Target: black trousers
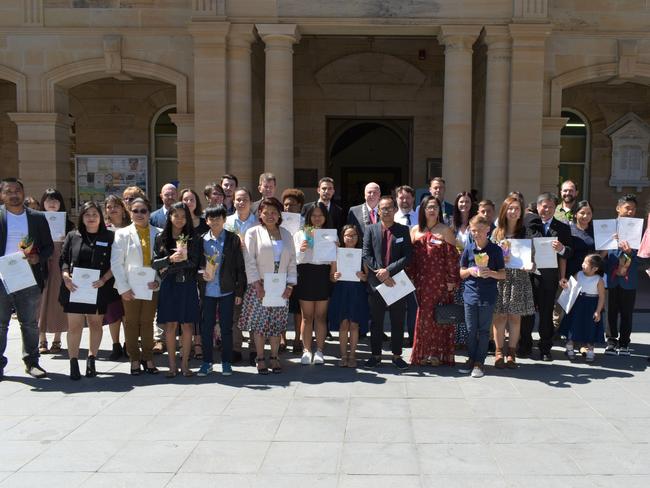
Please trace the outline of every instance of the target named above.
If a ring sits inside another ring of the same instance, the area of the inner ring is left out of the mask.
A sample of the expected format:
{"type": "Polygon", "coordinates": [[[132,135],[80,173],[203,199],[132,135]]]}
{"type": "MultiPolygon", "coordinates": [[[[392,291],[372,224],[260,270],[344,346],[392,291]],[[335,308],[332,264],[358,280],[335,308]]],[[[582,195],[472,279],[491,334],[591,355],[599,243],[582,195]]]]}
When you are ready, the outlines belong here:
{"type": "Polygon", "coordinates": [[[393,354],[401,356],[403,343],[404,329],[404,322],[406,310],[406,297],[399,300],[388,307],[379,293],[375,291],[371,291],[369,295],[369,305],[372,322],[371,323],[371,347],[372,355],[379,356],[382,354],[382,343],[385,312],[388,308],[391,324],[391,350],[393,354]]]}
{"type": "MultiPolygon", "coordinates": [[[[534,329],[536,315],[521,316],[520,336],[518,348],[520,354],[528,355],[532,352],[533,342],[532,334],[534,329]]],[[[533,296],[536,309],[539,309],[539,280],[537,275],[531,274],[530,278],[533,292],[533,296]]]]}
{"type": "Polygon", "coordinates": [[[608,311],[607,309],[608,323],[606,333],[608,345],[623,347],[629,346],[632,329],[632,322],[633,312],[636,295],[636,290],[628,290],[617,286],[608,290],[608,311]],[[620,316],[620,330],[619,327],[619,314],[620,316]]]}

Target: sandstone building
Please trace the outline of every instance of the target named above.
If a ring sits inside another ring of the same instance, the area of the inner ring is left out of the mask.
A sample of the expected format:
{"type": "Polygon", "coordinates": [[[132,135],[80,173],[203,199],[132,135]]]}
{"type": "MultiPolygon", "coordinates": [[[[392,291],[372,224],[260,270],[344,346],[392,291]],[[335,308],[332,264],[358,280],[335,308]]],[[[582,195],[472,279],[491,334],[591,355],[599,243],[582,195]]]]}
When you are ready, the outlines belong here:
{"type": "Polygon", "coordinates": [[[556,190],[561,179],[577,179],[581,193],[607,214],[619,193],[632,191],[647,199],[650,132],[650,10],[647,0],[604,1],[582,0],[2,0],[0,10],[0,176],[19,174],[33,195],[54,184],[72,200],[77,195],[79,170],[74,164],[74,155],[147,156],[148,191],[153,197],[162,183],[171,180],[199,188],[226,172],[235,172],[246,186],[254,186],[255,175],[265,170],[277,173],[280,186],[312,187],[319,176],[333,175],[346,204],[356,202],[363,183],[373,178],[387,188],[405,181],[422,188],[430,175],[442,174],[447,180],[450,194],[475,187],[482,196],[499,200],[509,190],[520,190],[530,199],[541,190],[556,190]]]}

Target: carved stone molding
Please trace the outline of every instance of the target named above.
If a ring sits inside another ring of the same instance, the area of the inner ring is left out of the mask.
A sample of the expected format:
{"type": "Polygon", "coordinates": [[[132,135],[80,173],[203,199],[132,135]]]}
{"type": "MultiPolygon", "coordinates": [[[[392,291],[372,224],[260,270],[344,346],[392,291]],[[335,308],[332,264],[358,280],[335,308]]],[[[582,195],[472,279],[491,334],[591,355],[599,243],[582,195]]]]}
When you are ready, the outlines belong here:
{"type": "Polygon", "coordinates": [[[454,50],[471,51],[472,47],[478,36],[481,30],[481,26],[471,26],[452,25],[448,26],[442,26],[438,38],[439,42],[445,46],[445,50],[446,52],[454,50]]]}
{"type": "Polygon", "coordinates": [[[192,12],[193,16],[202,17],[225,17],[225,0],[193,0],[192,8],[192,12]]]}
{"type": "Polygon", "coordinates": [[[548,0],[513,0],[513,19],[517,20],[532,21],[546,21],[548,17],[548,0]]]}
{"type": "Polygon", "coordinates": [[[23,0],[23,9],[24,13],[23,22],[25,26],[43,26],[43,0],[23,0]]]}
{"type": "Polygon", "coordinates": [[[129,75],[123,72],[122,61],[122,35],[106,35],[103,39],[104,58],[106,67],[106,73],[111,76],[119,80],[123,80],[124,81],[133,79],[129,75]]]}

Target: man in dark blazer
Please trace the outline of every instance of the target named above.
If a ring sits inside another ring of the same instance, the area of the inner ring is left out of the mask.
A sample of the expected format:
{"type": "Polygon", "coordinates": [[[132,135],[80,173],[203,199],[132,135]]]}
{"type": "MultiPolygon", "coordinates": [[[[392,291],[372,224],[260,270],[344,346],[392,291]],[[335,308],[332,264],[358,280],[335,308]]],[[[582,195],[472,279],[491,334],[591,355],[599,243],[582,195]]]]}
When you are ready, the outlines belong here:
{"type": "MultiPolygon", "coordinates": [[[[537,212],[541,221],[541,233],[543,237],[556,237],[557,241],[553,242],[552,248],[557,254],[558,268],[539,269],[539,276],[533,281],[534,293],[539,316],[539,331],[540,339],[539,343],[540,359],[544,361],[552,361],[551,351],[553,343],[554,330],[553,319],[553,311],[560,283],[566,282],[566,260],[572,256],[572,238],[569,226],[554,218],[557,199],[552,193],[543,193],[537,197],[537,212]]],[[[528,345],[532,346],[532,328],[530,322],[526,321],[522,325],[521,336],[523,340],[524,348],[528,345]]]]}
{"type": "Polygon", "coordinates": [[[258,214],[259,207],[261,203],[264,199],[274,197],[277,189],[277,181],[275,175],[272,173],[269,172],[260,174],[258,182],[258,190],[262,197],[258,200],[251,203],[251,212],[254,216],[258,214]]]}
{"type": "Polygon", "coordinates": [[[335,193],[334,180],[329,177],[324,177],[320,179],[317,190],[319,197],[317,201],[308,203],[303,206],[301,213],[303,217],[305,216],[308,211],[319,203],[320,203],[326,207],[328,211],[328,219],[327,224],[329,228],[337,229],[337,234],[344,225],[344,221],[342,208],[335,204],[332,200],[335,193]]]}
{"type": "Polygon", "coordinates": [[[12,310],[16,311],[22,332],[25,369],[30,376],[37,378],[46,377],[46,372],[39,364],[38,340],[39,336],[38,322],[39,302],[42,290],[47,279],[48,259],[53,253],[54,247],[46,217],[40,212],[24,207],[24,188],[22,182],[15,178],[5,178],[0,184],[0,195],[4,205],[0,206],[0,257],[20,251],[19,244],[24,237],[32,238],[34,251],[26,257],[31,267],[37,285],[8,294],[4,286],[0,286],[0,380],[2,380],[7,359],[4,355],[7,343],[7,336],[12,310]]]}
{"type": "Polygon", "coordinates": [[[359,231],[362,240],[367,226],[379,222],[379,217],[377,207],[381,194],[379,184],[371,182],[365,186],[364,193],[365,201],[363,204],[351,207],[349,210],[347,218],[347,224],[355,225],[359,231]]]}
{"type": "Polygon", "coordinates": [[[407,369],[407,365],[401,357],[404,332],[404,321],[406,309],[406,297],[402,298],[388,307],[376,288],[383,283],[387,286],[394,286],[395,282],[392,277],[406,268],[410,260],[412,249],[408,227],[395,222],[394,217],[397,207],[395,200],[392,196],[382,196],[378,203],[380,222],[367,226],[363,241],[363,260],[369,269],[368,282],[370,289],[369,303],[372,321],[371,326],[371,345],[372,355],[366,362],[366,367],[375,367],[381,363],[383,327],[385,312],[389,310],[391,325],[391,348],[393,356],[392,363],[400,369],[407,369]]]}
{"type": "Polygon", "coordinates": [[[161,188],[160,197],[163,204],[163,207],[151,213],[150,218],[150,224],[161,229],[165,227],[168,211],[177,200],[177,189],[172,183],[167,183],[161,188]]]}

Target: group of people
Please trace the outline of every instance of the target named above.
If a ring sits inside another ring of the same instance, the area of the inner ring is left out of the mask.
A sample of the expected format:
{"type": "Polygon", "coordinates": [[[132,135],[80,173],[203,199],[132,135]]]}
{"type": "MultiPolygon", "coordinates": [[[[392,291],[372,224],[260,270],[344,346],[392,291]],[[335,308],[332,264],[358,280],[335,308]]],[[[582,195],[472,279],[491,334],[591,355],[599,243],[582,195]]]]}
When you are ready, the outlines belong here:
{"type": "MultiPolygon", "coordinates": [[[[578,187],[569,179],[562,184],[560,205],[553,194],[543,193],[527,207],[522,194],[512,191],[498,207],[490,200],[477,201],[472,192],[459,192],[453,203],[445,201],[445,181],[437,176],[430,181],[429,193],[418,203],[414,189],[404,184],[385,196],[376,182],[365,185],[364,202],[345,213],[334,201],[334,181],[326,176],[317,183],[318,200],[306,204],[303,191],[291,187],[276,197],[277,183],[273,173],[260,174],[258,200],[230,174],[205,187],[202,198],[191,188],[179,189],[166,183],[160,191],[161,208],[154,211],[142,188],[127,187],[121,196],[111,195],[101,204],[90,201],[80,206],[76,224],[67,222],[64,240],[54,243],[45,212],[66,212],[64,197],[55,189],[47,189],[40,201],[27,202],[21,180],[6,177],[0,185],[0,257],[21,251],[31,267],[37,285],[11,292],[0,286],[0,380],[8,360],[4,355],[10,318],[14,311],[21,326],[26,373],[39,379],[47,374],[39,364],[40,354],[61,352],[61,333],[66,332],[71,379],[80,380],[79,353],[83,329],[88,326],[89,340],[85,376],[93,378],[104,325],[108,325],[113,342],[112,361],[128,355],[131,375],[159,373],[153,354],[168,351],[167,377],[211,374],[219,348],[222,375],[232,375],[232,365],[241,362],[245,331],[249,341],[249,359],[260,374],[282,373],[280,354],[287,350],[286,330],[291,313],[294,325],[293,351],[304,365],[325,363],[324,346],[331,331],[338,331],[341,367],[357,367],[357,342],[370,331],[370,356],[364,361],[367,368],[377,367],[382,359],[385,313],[389,312],[391,361],[400,370],[409,366],[402,356],[404,346],[411,347],[411,365],[454,366],[457,348],[466,348],[468,359],[459,371],[481,378],[491,344],[496,368],[517,368],[517,358],[532,354],[532,333],[537,315],[540,360],[552,361],[551,349],[558,335],[566,338],[565,354],[574,361],[577,351],[593,362],[595,345],[605,343],[605,354],[629,355],[632,315],[641,261],[650,255],[650,237],[647,229],[639,250],[620,240],[617,250],[595,251],[591,203],[578,200],[578,187]],[[337,229],[339,250],[362,249],[355,280],[345,279],[335,260],[319,261],[314,249],[315,230],[337,229]],[[538,269],[534,265],[509,267],[512,240],[551,237],[557,266],[538,269]],[[81,303],[72,298],[78,287],[74,270],[98,270],[96,303],[81,303]],[[555,300],[573,276],[582,290],[570,312],[564,315],[555,300]],[[387,305],[381,288],[394,287],[404,271],[416,290],[387,305]],[[190,368],[191,358],[202,361],[197,372],[190,368]],[[299,216],[298,229],[285,224],[299,216]],[[280,285],[281,297],[269,294],[280,285]],[[180,367],[175,349],[180,341],[180,367]],[[50,348],[46,334],[55,334],[50,348]],[[125,345],[119,338],[123,326],[125,345]],[[602,325],[607,307],[607,326],[602,325]],[[264,356],[267,341],[271,352],[264,356]]],[[[616,207],[617,217],[633,217],[638,209],[635,195],[622,195],[616,207]]]]}

